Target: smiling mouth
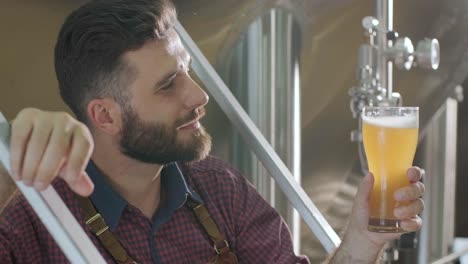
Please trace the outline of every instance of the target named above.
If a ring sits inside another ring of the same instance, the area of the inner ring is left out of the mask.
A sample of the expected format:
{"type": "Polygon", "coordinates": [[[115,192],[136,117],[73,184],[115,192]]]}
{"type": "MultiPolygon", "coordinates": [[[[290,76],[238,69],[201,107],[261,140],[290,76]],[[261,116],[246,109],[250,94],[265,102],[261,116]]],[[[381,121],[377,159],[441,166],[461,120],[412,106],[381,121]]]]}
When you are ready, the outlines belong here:
{"type": "Polygon", "coordinates": [[[178,130],[191,129],[197,129],[201,126],[199,122],[199,119],[195,119],[197,120],[194,120],[189,123],[184,125],[177,128],[178,130]]]}
{"type": "Polygon", "coordinates": [[[201,127],[201,125],[199,122],[200,119],[204,117],[205,113],[204,111],[201,111],[197,117],[191,121],[182,125],[178,127],[177,126],[177,130],[193,129],[197,129],[201,127]]]}

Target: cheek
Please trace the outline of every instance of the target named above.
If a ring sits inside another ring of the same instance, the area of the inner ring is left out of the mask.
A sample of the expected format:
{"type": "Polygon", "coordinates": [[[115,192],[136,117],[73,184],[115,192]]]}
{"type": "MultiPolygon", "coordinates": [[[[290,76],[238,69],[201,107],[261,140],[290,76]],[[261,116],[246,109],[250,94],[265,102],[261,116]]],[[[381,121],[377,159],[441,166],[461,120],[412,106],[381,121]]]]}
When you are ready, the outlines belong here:
{"type": "Polygon", "coordinates": [[[177,108],[173,105],[166,103],[158,102],[154,100],[143,100],[146,102],[141,102],[138,104],[134,104],[134,108],[138,113],[141,119],[150,122],[155,122],[167,125],[172,125],[177,118],[178,114],[177,108]]]}
{"type": "Polygon", "coordinates": [[[180,101],[180,94],[173,92],[175,93],[167,93],[155,94],[153,93],[139,94],[133,97],[131,103],[135,111],[137,112],[141,119],[145,120],[147,122],[155,122],[162,125],[171,127],[175,126],[177,120],[183,117],[183,108],[180,101]]]}
{"type": "Polygon", "coordinates": [[[151,122],[159,124],[164,126],[172,130],[175,125],[176,120],[178,115],[174,112],[169,111],[166,109],[158,109],[153,112],[149,112],[146,120],[148,120],[151,122]]]}

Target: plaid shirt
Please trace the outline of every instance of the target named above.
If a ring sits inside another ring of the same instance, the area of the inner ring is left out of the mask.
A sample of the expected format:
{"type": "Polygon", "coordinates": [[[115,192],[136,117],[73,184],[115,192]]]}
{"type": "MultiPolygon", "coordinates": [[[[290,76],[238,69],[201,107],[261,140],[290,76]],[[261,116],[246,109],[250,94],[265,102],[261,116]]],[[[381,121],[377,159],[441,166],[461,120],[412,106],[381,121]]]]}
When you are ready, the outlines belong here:
{"type": "MultiPolygon", "coordinates": [[[[184,205],[188,196],[203,201],[241,263],[310,263],[305,257],[299,257],[294,255],[289,229],[281,218],[240,174],[218,159],[210,157],[203,161],[186,165],[171,164],[165,167],[161,174],[161,183],[167,196],[164,203],[151,220],[145,217],[139,209],[129,204],[105,182],[104,178],[91,162],[87,169],[96,186],[91,198],[97,209],[102,215],[112,231],[133,259],[139,263],[206,263],[216,254],[211,241],[189,208],[184,205]]],[[[68,261],[22,195],[18,195],[7,207],[0,217],[0,263],[69,263],[68,261]]],[[[114,263],[111,257],[96,238],[85,225],[82,213],[74,194],[62,180],[56,180],[53,184],[59,194],[83,227],[103,256],[110,263],[114,263]]]]}

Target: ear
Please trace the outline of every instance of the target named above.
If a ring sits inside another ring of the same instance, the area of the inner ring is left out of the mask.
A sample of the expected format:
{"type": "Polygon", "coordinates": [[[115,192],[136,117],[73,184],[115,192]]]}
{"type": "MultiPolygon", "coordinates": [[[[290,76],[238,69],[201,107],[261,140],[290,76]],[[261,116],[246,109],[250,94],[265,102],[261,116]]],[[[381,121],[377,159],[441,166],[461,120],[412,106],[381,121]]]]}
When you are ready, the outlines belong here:
{"type": "Polygon", "coordinates": [[[122,112],[120,107],[118,103],[111,99],[106,98],[102,99],[94,99],[89,102],[87,108],[88,117],[96,129],[110,135],[117,135],[121,131],[122,117],[122,112]]]}

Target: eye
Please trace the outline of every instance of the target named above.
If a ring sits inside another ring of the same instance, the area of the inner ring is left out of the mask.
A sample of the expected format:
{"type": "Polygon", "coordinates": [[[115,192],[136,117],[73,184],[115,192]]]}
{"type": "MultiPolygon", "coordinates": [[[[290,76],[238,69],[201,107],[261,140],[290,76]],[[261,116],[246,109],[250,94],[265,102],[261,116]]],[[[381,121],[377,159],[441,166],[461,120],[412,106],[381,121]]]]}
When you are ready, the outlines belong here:
{"type": "Polygon", "coordinates": [[[172,79],[162,86],[161,86],[159,90],[167,90],[171,88],[172,88],[172,87],[174,83],[174,79],[176,78],[172,78],[172,79]]]}

